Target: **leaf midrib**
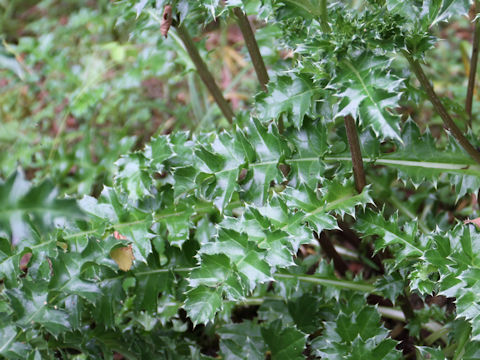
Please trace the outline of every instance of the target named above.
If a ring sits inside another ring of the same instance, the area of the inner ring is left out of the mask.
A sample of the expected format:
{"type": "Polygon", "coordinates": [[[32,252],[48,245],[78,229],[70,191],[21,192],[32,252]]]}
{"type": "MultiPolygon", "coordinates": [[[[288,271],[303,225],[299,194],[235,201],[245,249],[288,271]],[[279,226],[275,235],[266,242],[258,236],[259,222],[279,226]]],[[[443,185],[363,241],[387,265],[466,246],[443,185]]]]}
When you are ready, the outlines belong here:
{"type": "Polygon", "coordinates": [[[386,124],[387,124],[393,133],[396,133],[395,129],[392,128],[392,127],[385,118],[383,114],[383,110],[380,107],[378,103],[374,99],[367,87],[360,74],[354,66],[348,61],[344,61],[344,62],[354,74],[358,79],[364,90],[371,102],[372,102],[384,119],[386,124]]]}
{"type": "MultiPolygon", "coordinates": [[[[363,157],[363,162],[373,162],[379,165],[394,166],[392,165],[399,166],[416,167],[421,168],[434,169],[448,171],[453,171],[463,173],[471,173],[480,172],[480,166],[472,164],[468,164],[464,163],[463,164],[448,162],[432,162],[428,161],[408,160],[395,159],[381,158],[363,157]]],[[[324,161],[330,162],[335,161],[352,161],[351,157],[347,156],[328,156],[324,158],[324,161]]]]}
{"type": "MultiPolygon", "coordinates": [[[[288,164],[298,162],[308,162],[319,161],[322,159],[319,157],[309,157],[305,158],[287,159],[284,162],[288,164]]],[[[253,167],[251,168],[266,166],[277,164],[280,160],[270,160],[272,161],[267,161],[259,162],[248,164],[248,167],[253,167]]],[[[239,166],[235,167],[222,170],[216,172],[212,172],[213,175],[218,175],[224,173],[238,170],[241,167],[239,166]]]]}

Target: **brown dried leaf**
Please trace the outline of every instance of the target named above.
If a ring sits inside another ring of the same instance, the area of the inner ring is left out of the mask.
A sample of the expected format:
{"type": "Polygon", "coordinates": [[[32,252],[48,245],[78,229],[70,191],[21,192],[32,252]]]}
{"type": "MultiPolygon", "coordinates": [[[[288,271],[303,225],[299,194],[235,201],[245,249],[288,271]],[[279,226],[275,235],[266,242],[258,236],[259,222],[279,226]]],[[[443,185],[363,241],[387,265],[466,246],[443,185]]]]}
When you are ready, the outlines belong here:
{"type": "Polygon", "coordinates": [[[28,268],[29,263],[32,257],[32,253],[31,252],[27,252],[29,253],[26,253],[21,257],[19,266],[22,271],[26,271],[28,268]]]}
{"type": "Polygon", "coordinates": [[[132,266],[134,258],[135,260],[133,253],[132,246],[130,243],[130,245],[123,247],[119,247],[112,250],[111,249],[110,255],[112,258],[117,264],[122,271],[129,271],[132,266]]]}
{"type": "Polygon", "coordinates": [[[470,223],[474,224],[479,227],[480,227],[480,218],[477,218],[473,219],[468,219],[464,221],[464,224],[468,224],[470,223]]]}
{"type": "Polygon", "coordinates": [[[126,237],[118,232],[119,231],[114,231],[114,233],[113,234],[115,239],[120,240],[127,240],[127,237],[126,237]]]}
{"type": "Polygon", "coordinates": [[[171,26],[173,18],[172,17],[172,6],[167,4],[164,8],[164,12],[162,17],[162,21],[160,27],[161,34],[166,38],[167,38],[168,32],[171,26]]]}

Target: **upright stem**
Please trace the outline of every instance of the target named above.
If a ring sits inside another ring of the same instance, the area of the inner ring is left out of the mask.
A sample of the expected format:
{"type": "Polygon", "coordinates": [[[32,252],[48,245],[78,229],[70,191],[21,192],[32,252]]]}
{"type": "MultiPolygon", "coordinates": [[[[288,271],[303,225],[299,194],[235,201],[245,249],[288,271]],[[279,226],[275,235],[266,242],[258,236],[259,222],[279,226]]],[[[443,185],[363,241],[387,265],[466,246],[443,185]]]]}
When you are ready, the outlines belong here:
{"type": "Polygon", "coordinates": [[[344,277],[348,268],[348,267],[341,256],[340,256],[331,242],[328,238],[324,231],[318,235],[314,233],[315,236],[319,242],[321,247],[328,257],[333,260],[335,270],[337,270],[344,277]]]}
{"type": "Polygon", "coordinates": [[[473,147],[454,122],[443,105],[430,83],[419,62],[413,58],[410,54],[405,51],[402,52],[409,62],[412,70],[414,72],[420,83],[426,92],[431,103],[442,119],[446,127],[452,134],[458,142],[475,161],[480,164],[480,153],[473,147]]]}
{"type": "MultiPolygon", "coordinates": [[[[340,220],[337,221],[341,231],[338,231],[338,235],[342,237],[352,245],[358,249],[362,248],[361,247],[361,240],[354,231],[350,228],[348,226],[344,221],[340,220]]],[[[378,253],[374,254],[371,244],[365,242],[365,248],[366,256],[379,268],[377,269],[382,273],[386,272],[385,271],[382,261],[378,253]]]]}
{"type": "MultiPolygon", "coordinates": [[[[474,92],[476,73],[477,68],[479,47],[480,37],[480,23],[477,18],[477,20],[475,20],[473,41],[472,46],[472,52],[471,56],[469,76],[467,89],[466,104],[465,106],[467,114],[469,118],[468,123],[470,128],[472,125],[472,105],[474,92]]],[[[480,4],[479,0],[475,0],[475,12],[476,14],[480,12],[480,4]]]]}
{"type": "Polygon", "coordinates": [[[412,307],[411,303],[407,295],[403,294],[398,297],[398,301],[400,302],[400,307],[405,316],[406,322],[407,322],[413,319],[415,315],[414,316],[414,311],[412,307]]]}
{"type": "Polygon", "coordinates": [[[237,18],[237,21],[241,31],[256,73],[258,79],[262,87],[265,92],[267,91],[267,84],[269,81],[269,77],[262,57],[259,50],[258,44],[256,40],[251,26],[249,22],[248,18],[241,8],[235,7],[233,11],[237,18]]]}
{"type": "Polygon", "coordinates": [[[348,115],[344,119],[346,129],[347,137],[350,149],[352,160],[353,171],[354,175],[355,185],[358,192],[361,193],[363,189],[366,185],[366,180],[363,165],[363,161],[360,148],[357,130],[355,124],[355,122],[352,116],[348,115]]]}
{"type": "Polygon", "coordinates": [[[176,27],[179,36],[184,44],[187,51],[195,66],[200,77],[224,115],[231,124],[234,117],[234,114],[229,104],[223,96],[213,77],[200,55],[195,45],[186,28],[182,24],[176,27]]]}
{"type": "Polygon", "coordinates": [[[323,32],[328,33],[331,31],[330,27],[328,23],[327,4],[327,0],[320,0],[320,24],[323,32]]]}

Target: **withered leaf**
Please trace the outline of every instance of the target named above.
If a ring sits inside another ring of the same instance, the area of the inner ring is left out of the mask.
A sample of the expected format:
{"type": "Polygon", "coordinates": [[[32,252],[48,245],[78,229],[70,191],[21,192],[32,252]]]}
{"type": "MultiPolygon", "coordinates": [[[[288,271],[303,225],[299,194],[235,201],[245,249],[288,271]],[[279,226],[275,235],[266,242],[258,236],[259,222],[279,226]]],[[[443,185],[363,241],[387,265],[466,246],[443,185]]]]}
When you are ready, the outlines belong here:
{"type": "Polygon", "coordinates": [[[122,271],[129,271],[132,266],[134,258],[133,251],[131,243],[130,245],[122,247],[114,248],[116,249],[111,250],[110,255],[112,258],[117,264],[122,271]]]}
{"type": "Polygon", "coordinates": [[[172,17],[172,6],[167,4],[164,8],[164,12],[162,17],[162,21],[160,27],[161,34],[166,38],[167,38],[168,32],[171,26],[173,18],[172,17]]]}
{"type": "Polygon", "coordinates": [[[468,219],[464,221],[464,224],[468,224],[471,223],[479,227],[480,227],[480,218],[476,218],[474,219],[468,219]]]}

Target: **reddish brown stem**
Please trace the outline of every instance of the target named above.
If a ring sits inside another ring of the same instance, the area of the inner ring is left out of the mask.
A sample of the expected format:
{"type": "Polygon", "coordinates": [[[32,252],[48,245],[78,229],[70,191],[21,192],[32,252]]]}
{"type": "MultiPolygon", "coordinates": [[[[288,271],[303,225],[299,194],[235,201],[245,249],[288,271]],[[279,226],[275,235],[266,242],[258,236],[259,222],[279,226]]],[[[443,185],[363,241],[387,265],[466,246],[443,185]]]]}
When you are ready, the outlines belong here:
{"type": "MultiPolygon", "coordinates": [[[[472,127],[472,106],[474,91],[476,74],[478,59],[479,48],[480,36],[480,22],[477,20],[475,20],[473,41],[472,46],[472,52],[471,56],[469,76],[467,89],[466,104],[465,106],[468,117],[469,126],[472,127]]],[[[477,0],[475,2],[475,12],[476,14],[480,11],[479,6],[479,1],[477,0]]]]}
{"type": "Polygon", "coordinates": [[[267,91],[267,84],[269,81],[269,77],[262,57],[259,50],[258,44],[256,40],[251,26],[247,16],[238,6],[233,10],[236,17],[237,17],[237,21],[241,31],[253,65],[258,79],[262,87],[265,92],[267,91]]]}
{"type": "Polygon", "coordinates": [[[187,30],[182,24],[177,27],[177,32],[179,36],[184,44],[187,51],[195,66],[200,77],[224,115],[231,124],[234,117],[234,114],[228,102],[227,102],[209,70],[201,57],[194,43],[187,30]]]}
{"type": "Polygon", "coordinates": [[[348,268],[348,267],[341,256],[338,253],[330,240],[327,236],[324,231],[319,235],[314,231],[314,235],[319,242],[322,249],[331,260],[333,260],[335,270],[344,277],[348,268]]]}
{"type": "Polygon", "coordinates": [[[405,318],[407,322],[413,319],[415,315],[414,312],[412,305],[409,298],[406,294],[402,294],[397,299],[400,305],[400,307],[405,316],[405,318]]]}
{"type": "Polygon", "coordinates": [[[458,142],[464,149],[476,162],[480,164],[480,154],[470,143],[457,126],[443,105],[441,101],[435,92],[429,80],[423,70],[419,62],[413,58],[410,54],[405,51],[403,53],[409,62],[412,70],[415,74],[421,85],[424,89],[430,101],[435,109],[442,119],[446,127],[452,134],[458,142]]]}
{"type": "MultiPolygon", "coordinates": [[[[344,222],[338,219],[338,224],[341,230],[337,232],[337,236],[340,236],[356,248],[360,250],[362,248],[362,244],[361,240],[353,230],[349,228],[349,226],[344,222]]],[[[371,244],[367,243],[364,243],[364,247],[365,255],[375,263],[378,267],[381,273],[385,272],[380,254],[378,252],[375,256],[371,244]]]]}
{"type": "Polygon", "coordinates": [[[355,185],[358,192],[361,193],[363,189],[366,185],[366,181],[363,164],[363,161],[360,148],[357,130],[355,124],[355,122],[352,116],[348,115],[344,119],[346,129],[347,137],[350,149],[352,160],[353,171],[354,175],[355,185]]]}

